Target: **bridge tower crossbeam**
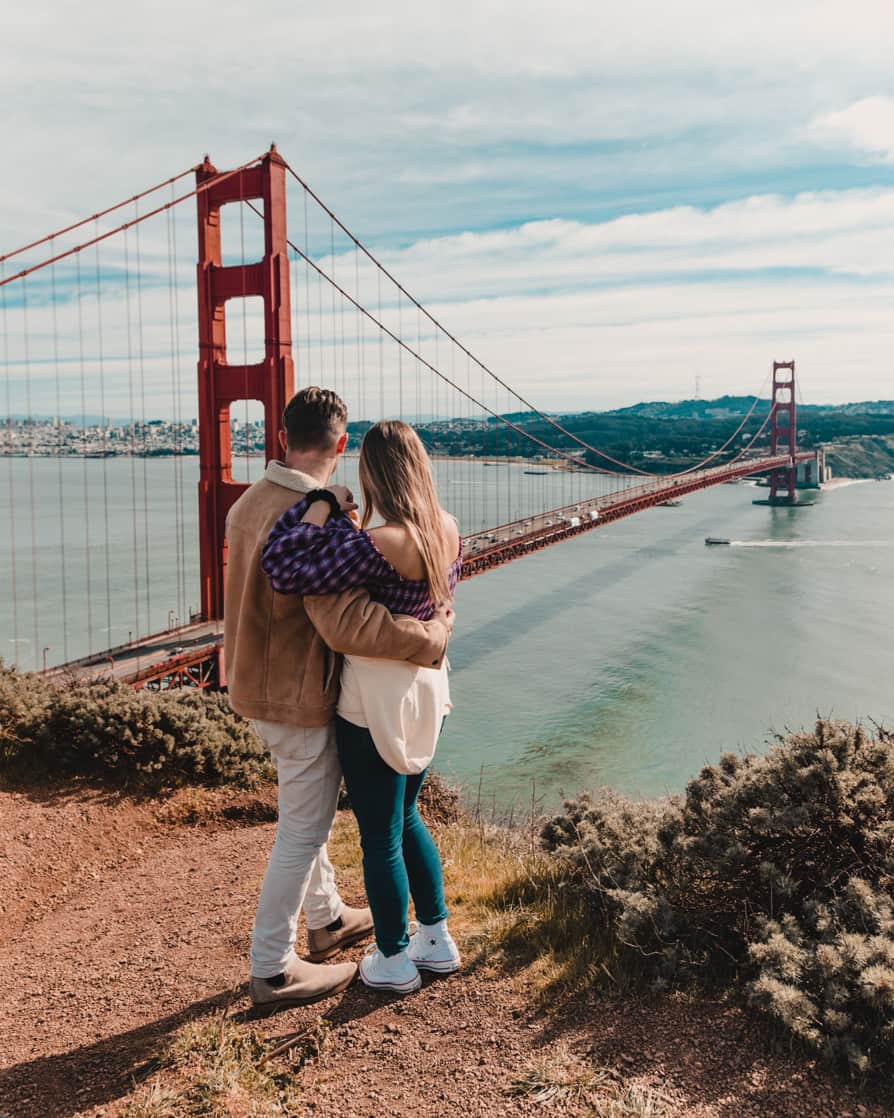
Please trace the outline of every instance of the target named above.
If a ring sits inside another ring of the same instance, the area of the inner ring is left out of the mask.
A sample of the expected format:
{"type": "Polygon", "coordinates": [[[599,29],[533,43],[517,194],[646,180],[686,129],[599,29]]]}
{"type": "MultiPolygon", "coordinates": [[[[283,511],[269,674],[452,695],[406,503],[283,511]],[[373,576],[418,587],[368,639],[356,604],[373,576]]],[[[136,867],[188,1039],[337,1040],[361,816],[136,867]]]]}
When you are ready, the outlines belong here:
{"type": "MultiPolygon", "coordinates": [[[[198,365],[200,475],[199,488],[200,612],[205,621],[223,618],[226,559],[225,521],[228,511],[248,485],[233,481],[230,424],[231,404],[245,399],[262,402],[265,420],[265,448],[267,460],[278,457],[278,433],[284,406],[293,393],[294,376],[291,343],[291,316],[286,214],[286,165],[273,146],[260,163],[212,184],[198,194],[198,264],[197,268],[199,356],[198,365]],[[260,261],[230,266],[222,265],[221,208],[228,203],[244,203],[258,199],[263,207],[264,253],[260,261]],[[228,361],[225,306],[229,300],[261,296],[264,312],[264,358],[255,364],[233,364],[228,361]]],[[[207,157],[195,173],[199,187],[215,179],[219,174],[207,157]]]]}

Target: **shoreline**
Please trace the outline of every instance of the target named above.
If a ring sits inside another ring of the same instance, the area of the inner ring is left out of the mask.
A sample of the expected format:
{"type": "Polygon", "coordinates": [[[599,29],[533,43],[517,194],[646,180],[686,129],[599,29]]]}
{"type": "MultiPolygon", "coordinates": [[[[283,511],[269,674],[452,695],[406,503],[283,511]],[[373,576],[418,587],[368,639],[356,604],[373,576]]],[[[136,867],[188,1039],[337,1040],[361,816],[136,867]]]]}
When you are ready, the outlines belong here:
{"type": "MultiPolygon", "coordinates": [[[[0,450],[0,459],[17,460],[81,460],[109,461],[128,460],[178,459],[186,460],[199,458],[199,451],[186,453],[171,451],[142,454],[105,454],[92,452],[84,453],[53,454],[35,453],[11,453],[0,450]]],[[[439,455],[434,453],[432,460],[477,463],[495,466],[504,463],[553,474],[578,473],[590,473],[587,469],[576,468],[570,464],[555,464],[537,459],[512,456],[439,455]]],[[[819,485],[817,490],[822,491],[844,488],[848,486],[887,479],[874,476],[835,477],[819,485]]],[[[234,462],[247,459],[264,461],[265,455],[259,452],[233,453],[234,462]]],[[[344,458],[353,460],[359,458],[359,451],[345,452],[344,458]]],[[[740,480],[739,484],[759,486],[757,481],[748,478],[740,480]]],[[[658,473],[650,476],[660,479],[669,475],[658,473]]]]}
{"type": "Polygon", "coordinates": [[[828,481],[822,483],[819,487],[820,491],[824,491],[845,488],[853,485],[866,483],[875,481],[879,479],[868,477],[851,478],[847,477],[841,477],[839,478],[833,478],[828,481]]]}

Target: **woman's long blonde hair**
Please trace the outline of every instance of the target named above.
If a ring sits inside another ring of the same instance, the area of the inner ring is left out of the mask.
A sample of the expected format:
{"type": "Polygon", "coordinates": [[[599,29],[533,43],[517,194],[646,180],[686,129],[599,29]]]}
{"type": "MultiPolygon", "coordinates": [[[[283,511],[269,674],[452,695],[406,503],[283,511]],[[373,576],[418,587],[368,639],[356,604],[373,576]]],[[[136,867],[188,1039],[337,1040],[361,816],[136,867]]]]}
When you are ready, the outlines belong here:
{"type": "Polygon", "coordinates": [[[359,481],[363,502],[362,527],[367,528],[375,509],[387,522],[405,524],[420,552],[431,598],[438,603],[449,596],[448,571],[456,556],[449,554],[449,544],[444,529],[443,516],[431,472],[429,457],[419,437],[411,426],[400,420],[378,422],[367,431],[362,444],[359,462],[359,481]]]}

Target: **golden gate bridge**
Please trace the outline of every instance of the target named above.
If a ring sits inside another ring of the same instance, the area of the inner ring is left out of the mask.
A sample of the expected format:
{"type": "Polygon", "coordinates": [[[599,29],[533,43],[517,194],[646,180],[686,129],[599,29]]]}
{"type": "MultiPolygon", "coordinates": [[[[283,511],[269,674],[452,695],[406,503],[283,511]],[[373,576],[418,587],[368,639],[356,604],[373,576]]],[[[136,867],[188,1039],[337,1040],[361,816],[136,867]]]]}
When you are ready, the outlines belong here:
{"type": "Polygon", "coordinates": [[[251,407],[263,411],[265,461],[277,457],[280,416],[298,381],[333,386],[360,417],[393,415],[418,425],[430,420],[477,435],[480,452],[466,459],[434,454],[436,477],[445,505],[457,514],[464,531],[465,579],[692,492],[758,474],[769,474],[769,503],[794,504],[799,464],[814,464],[817,453],[797,448],[795,363],[773,362],[770,408],[753,431],[760,395],[727,440],[700,462],[674,474],[655,474],[623,462],[585,441],[512,387],[459,340],[333,212],[272,146],[270,151],[232,170],[218,171],[209,160],[0,257],[0,359],[4,366],[7,550],[2,561],[13,663],[58,674],[108,674],[141,688],[225,685],[221,659],[226,513],[250,481],[249,440],[243,436],[244,462],[233,448],[233,428],[241,404],[247,433],[251,407]],[[173,464],[164,493],[149,479],[150,431],[160,406],[168,407],[174,433],[173,464]],[[195,355],[198,359],[198,499],[190,492],[179,444],[195,395],[195,355]],[[37,416],[50,408],[50,445],[37,439],[37,416]],[[49,452],[56,471],[39,475],[36,463],[49,452]],[[198,223],[198,253],[184,253],[198,223]],[[114,430],[105,412],[128,412],[114,430]],[[88,437],[88,417],[97,408],[100,420],[88,437]],[[81,417],[74,427],[61,418],[67,412],[81,417]],[[127,459],[111,457],[124,441],[127,459]],[[536,432],[517,417],[537,418],[536,432]]]}

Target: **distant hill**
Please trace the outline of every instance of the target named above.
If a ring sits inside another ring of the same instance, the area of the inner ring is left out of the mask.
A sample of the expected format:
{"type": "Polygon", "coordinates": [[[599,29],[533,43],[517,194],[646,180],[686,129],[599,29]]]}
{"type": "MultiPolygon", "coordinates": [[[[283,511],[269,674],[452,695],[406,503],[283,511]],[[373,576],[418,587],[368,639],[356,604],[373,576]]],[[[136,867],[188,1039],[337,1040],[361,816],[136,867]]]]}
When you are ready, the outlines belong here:
{"type": "MultiPolygon", "coordinates": [[[[695,399],[673,402],[658,401],[646,402],[601,413],[605,415],[630,416],[656,419],[718,419],[743,417],[752,407],[757,399],[753,396],[723,396],[712,400],[695,399]]],[[[809,414],[894,416],[894,401],[881,400],[832,405],[798,404],[798,411],[809,414]]],[[[758,400],[756,414],[765,414],[771,404],[768,398],[758,400]]]]}

